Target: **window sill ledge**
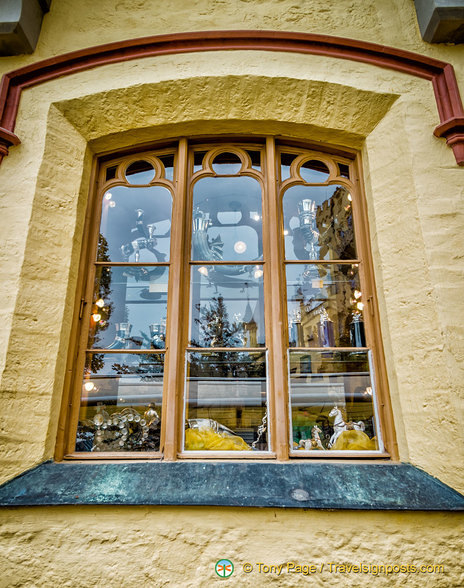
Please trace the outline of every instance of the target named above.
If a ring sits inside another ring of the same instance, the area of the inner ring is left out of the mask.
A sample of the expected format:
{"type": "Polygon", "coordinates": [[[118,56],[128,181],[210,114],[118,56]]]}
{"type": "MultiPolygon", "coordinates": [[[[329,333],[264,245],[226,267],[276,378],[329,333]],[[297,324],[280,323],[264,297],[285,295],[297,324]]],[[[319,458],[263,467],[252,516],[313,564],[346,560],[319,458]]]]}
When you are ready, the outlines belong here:
{"type": "Polygon", "coordinates": [[[8,482],[0,487],[0,506],[103,505],[147,505],[224,506],[355,510],[464,511],[464,496],[423,471],[409,464],[377,463],[319,463],[315,462],[295,463],[192,462],[68,463],[46,462],[8,482]]]}

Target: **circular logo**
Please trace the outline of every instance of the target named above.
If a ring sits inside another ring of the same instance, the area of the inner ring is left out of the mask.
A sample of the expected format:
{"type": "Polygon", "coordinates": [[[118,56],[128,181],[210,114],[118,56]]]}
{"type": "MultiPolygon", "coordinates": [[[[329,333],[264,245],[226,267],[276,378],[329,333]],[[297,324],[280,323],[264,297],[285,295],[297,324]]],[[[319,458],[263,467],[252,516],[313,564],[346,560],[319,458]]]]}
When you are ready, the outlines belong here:
{"type": "Polygon", "coordinates": [[[215,568],[216,573],[219,577],[224,578],[230,577],[233,573],[234,569],[234,565],[230,560],[226,559],[221,559],[216,563],[215,568]]]}

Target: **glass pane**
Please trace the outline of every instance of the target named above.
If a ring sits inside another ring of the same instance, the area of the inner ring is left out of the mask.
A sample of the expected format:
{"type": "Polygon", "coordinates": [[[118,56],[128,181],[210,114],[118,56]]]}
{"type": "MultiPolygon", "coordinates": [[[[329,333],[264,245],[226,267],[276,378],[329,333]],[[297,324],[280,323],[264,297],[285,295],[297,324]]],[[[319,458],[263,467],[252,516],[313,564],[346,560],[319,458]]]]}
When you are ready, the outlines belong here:
{"type": "Polygon", "coordinates": [[[148,184],[154,179],[155,175],[155,171],[152,164],[146,161],[141,160],[131,163],[126,170],[126,178],[129,183],[135,185],[139,185],[148,184]]]}
{"type": "Polygon", "coordinates": [[[202,347],[256,347],[265,345],[264,325],[263,267],[259,265],[253,266],[238,266],[221,265],[217,266],[191,266],[191,302],[190,345],[202,347]]]}
{"type": "Polygon", "coordinates": [[[133,187],[118,186],[113,188],[104,195],[102,203],[102,212],[99,245],[97,257],[98,261],[155,263],[168,261],[169,257],[172,201],[171,193],[165,187],[157,186],[135,188],[133,187]]]}
{"type": "Polygon", "coordinates": [[[108,181],[115,178],[116,176],[117,166],[111,166],[106,169],[106,181],[108,181]]]}
{"type": "Polygon", "coordinates": [[[194,173],[195,173],[199,171],[203,168],[203,161],[205,156],[207,152],[205,151],[198,151],[194,152],[194,173]]]}
{"type": "Polygon", "coordinates": [[[301,177],[305,182],[312,183],[322,183],[328,180],[329,174],[329,170],[327,165],[320,161],[312,160],[303,163],[300,168],[299,173],[301,177]]]}
{"type": "Polygon", "coordinates": [[[215,173],[223,175],[228,174],[235,174],[239,172],[242,166],[241,160],[239,156],[233,153],[222,153],[216,156],[212,165],[212,168],[215,173]]]}
{"type": "Polygon", "coordinates": [[[358,265],[318,264],[292,264],[286,266],[287,282],[287,301],[289,345],[299,347],[366,347],[363,315],[363,302],[358,269],[358,265]]]}
{"type": "Polygon", "coordinates": [[[247,150],[247,152],[251,159],[252,165],[252,167],[258,170],[261,170],[261,152],[259,151],[255,151],[247,150]]]}
{"type": "Polygon", "coordinates": [[[88,347],[112,349],[165,349],[168,277],[168,267],[164,266],[118,266],[114,267],[96,266],[95,287],[90,325],[88,347]]]}
{"type": "Polygon", "coordinates": [[[84,374],[76,444],[76,451],[159,451],[164,361],[164,354],[119,354],[88,354],[84,374]]]}
{"type": "Polygon", "coordinates": [[[165,178],[169,180],[173,180],[174,172],[174,155],[166,155],[162,156],[159,156],[159,158],[163,164],[165,169],[165,178]]]}
{"type": "Polygon", "coordinates": [[[339,163],[338,165],[339,171],[339,175],[343,177],[349,178],[350,176],[349,170],[349,166],[344,164],[339,163]]]}
{"type": "Polygon", "coordinates": [[[295,159],[298,156],[295,154],[285,153],[281,153],[281,180],[283,181],[289,178],[290,176],[290,168],[292,163],[295,159]]]}
{"type": "Polygon", "coordinates": [[[292,260],[339,259],[357,259],[356,251],[352,210],[351,196],[345,187],[337,185],[327,186],[293,186],[286,191],[283,200],[285,246],[286,259],[292,260]]]}
{"type": "Polygon", "coordinates": [[[233,352],[211,352],[205,353],[193,352],[187,354],[186,404],[185,411],[186,425],[184,450],[214,450],[219,451],[268,450],[266,365],[266,352],[259,353],[233,352]]]}
{"type": "Polygon", "coordinates": [[[203,178],[194,185],[193,205],[192,259],[208,261],[249,261],[260,260],[262,256],[262,218],[261,189],[260,185],[255,179],[243,176],[237,177],[211,177],[203,178]]]}
{"type": "Polygon", "coordinates": [[[344,351],[322,352],[318,351],[298,352],[289,351],[292,447],[295,451],[306,450],[342,450],[355,451],[378,450],[380,446],[377,429],[373,397],[373,385],[370,374],[368,352],[344,351]]]}

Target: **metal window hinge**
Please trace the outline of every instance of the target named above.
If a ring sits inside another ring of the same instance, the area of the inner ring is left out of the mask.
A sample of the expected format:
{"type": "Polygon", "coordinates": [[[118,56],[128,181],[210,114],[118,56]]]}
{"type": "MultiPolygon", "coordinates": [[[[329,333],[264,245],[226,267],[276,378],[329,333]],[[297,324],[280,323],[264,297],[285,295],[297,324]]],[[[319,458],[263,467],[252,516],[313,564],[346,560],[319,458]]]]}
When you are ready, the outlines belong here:
{"type": "Polygon", "coordinates": [[[367,301],[369,309],[370,314],[373,316],[374,316],[374,310],[373,297],[372,295],[367,297],[367,301]]]}
{"type": "Polygon", "coordinates": [[[85,300],[85,299],[82,298],[80,302],[79,313],[79,320],[81,320],[83,316],[84,310],[84,308],[87,303],[85,300]]]}

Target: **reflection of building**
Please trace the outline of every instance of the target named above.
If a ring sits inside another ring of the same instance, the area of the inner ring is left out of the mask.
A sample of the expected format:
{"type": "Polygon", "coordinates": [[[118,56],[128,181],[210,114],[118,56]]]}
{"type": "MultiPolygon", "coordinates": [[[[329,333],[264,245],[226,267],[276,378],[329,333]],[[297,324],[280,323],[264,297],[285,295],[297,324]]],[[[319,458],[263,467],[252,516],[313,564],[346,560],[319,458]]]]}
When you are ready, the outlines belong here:
{"type": "MultiPolygon", "coordinates": [[[[336,251],[335,257],[342,259],[356,259],[356,254],[354,249],[355,243],[351,202],[348,197],[348,192],[346,188],[338,186],[330,198],[316,209],[316,224],[321,235],[320,242],[320,258],[332,258],[331,252],[336,251]]],[[[353,303],[353,292],[348,280],[355,275],[355,271],[347,266],[337,266],[347,279],[344,283],[332,284],[327,287],[330,303],[325,305],[329,316],[334,325],[336,339],[339,345],[349,345],[349,322],[352,317],[346,315],[346,311],[353,303]]]]}
{"type": "Polygon", "coordinates": [[[334,335],[337,346],[349,345],[349,324],[351,317],[349,310],[353,305],[353,293],[348,274],[351,270],[356,275],[351,266],[340,266],[344,273],[337,280],[338,272],[338,266],[327,269],[319,268],[320,276],[313,279],[305,280],[298,286],[294,286],[297,293],[293,299],[298,302],[299,308],[292,320],[290,336],[297,346],[312,347],[326,346],[320,339],[321,314],[325,310],[330,320],[333,324],[334,335]],[[319,292],[318,300],[309,298],[315,292],[319,292]]]}
{"type": "MultiPolygon", "coordinates": [[[[293,317],[290,329],[291,340],[298,346],[315,347],[328,345],[321,338],[321,313],[324,309],[333,325],[335,341],[337,345],[349,345],[349,324],[351,320],[349,309],[356,309],[352,291],[357,288],[357,270],[351,266],[339,265],[331,267],[326,266],[307,266],[301,278],[301,283],[295,287],[297,292],[293,300],[299,301],[299,309],[292,312],[297,316],[293,317]]],[[[315,223],[318,230],[313,232],[318,236],[318,259],[356,259],[354,232],[351,203],[347,189],[341,186],[334,186],[334,191],[331,197],[321,203],[315,210],[315,223]]]]}
{"type": "Polygon", "coordinates": [[[356,255],[354,251],[354,233],[353,220],[351,208],[351,203],[348,197],[348,192],[346,188],[338,186],[335,190],[330,199],[324,201],[316,210],[316,223],[320,236],[319,242],[320,246],[319,254],[320,258],[354,259],[356,255]],[[331,252],[337,252],[334,256],[331,252]]]}
{"type": "Polygon", "coordinates": [[[249,301],[247,301],[245,312],[242,323],[244,332],[244,346],[251,347],[257,347],[258,343],[257,338],[258,326],[254,318],[249,301]]]}

